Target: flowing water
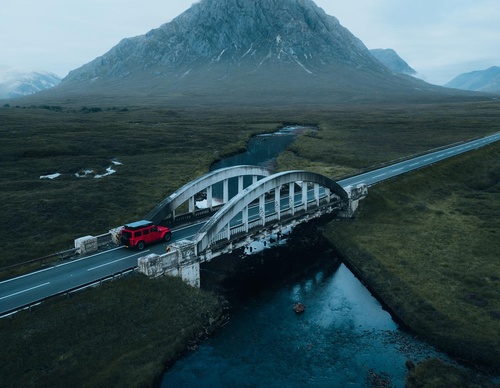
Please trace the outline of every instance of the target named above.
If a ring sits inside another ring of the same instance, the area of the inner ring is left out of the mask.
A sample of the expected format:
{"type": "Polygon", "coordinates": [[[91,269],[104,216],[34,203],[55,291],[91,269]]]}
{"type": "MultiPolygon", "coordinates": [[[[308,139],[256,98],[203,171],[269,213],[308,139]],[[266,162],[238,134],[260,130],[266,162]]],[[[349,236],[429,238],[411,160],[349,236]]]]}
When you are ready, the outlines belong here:
{"type": "Polygon", "coordinates": [[[162,387],[296,387],[307,385],[321,387],[372,386],[388,386],[403,387],[406,373],[405,363],[408,358],[415,362],[436,354],[432,348],[398,327],[391,317],[353,274],[342,264],[331,274],[321,270],[275,288],[267,289],[251,297],[232,311],[229,323],[215,336],[200,344],[199,348],[176,362],[163,378],[162,387]],[[298,300],[307,306],[304,313],[296,315],[292,307],[298,300]]]}
{"type": "MultiPolygon", "coordinates": [[[[228,324],[214,336],[199,345],[198,349],[187,354],[175,363],[164,375],[161,383],[161,387],[297,387],[306,385],[315,387],[380,386],[403,387],[406,371],[405,362],[409,359],[416,363],[427,357],[436,356],[437,352],[430,346],[416,338],[396,324],[389,314],[354,275],[342,264],[311,270],[281,282],[276,286],[265,285],[246,293],[245,298],[232,309],[228,324]],[[291,307],[298,301],[308,306],[303,314],[296,314],[291,307]]],[[[298,128],[284,130],[275,136],[256,137],[250,143],[247,153],[219,163],[216,168],[240,164],[255,164],[266,165],[294,140],[298,128]]],[[[322,255],[311,247],[311,255],[322,255]]],[[[333,263],[339,261],[334,257],[325,257],[333,263]]]]}

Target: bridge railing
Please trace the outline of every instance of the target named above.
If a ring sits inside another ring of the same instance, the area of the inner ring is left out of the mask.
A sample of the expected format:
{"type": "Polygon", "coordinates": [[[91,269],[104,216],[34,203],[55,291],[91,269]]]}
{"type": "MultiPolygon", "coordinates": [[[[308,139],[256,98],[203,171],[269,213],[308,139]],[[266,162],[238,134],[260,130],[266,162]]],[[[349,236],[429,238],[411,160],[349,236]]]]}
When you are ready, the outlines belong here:
{"type": "MultiPolygon", "coordinates": [[[[268,225],[277,221],[284,223],[294,219],[300,218],[310,212],[314,212],[330,206],[335,207],[341,204],[341,201],[328,202],[326,199],[324,201],[320,201],[320,205],[318,206],[315,200],[308,202],[307,207],[303,204],[295,207],[292,214],[292,208],[281,211],[279,215],[275,212],[266,214],[264,225],[262,225],[262,219],[258,218],[248,222],[247,228],[243,223],[231,226],[229,234],[230,239],[240,236],[244,236],[249,232],[260,230],[264,228],[268,225]]],[[[215,237],[210,244],[210,248],[213,249],[228,241],[228,233],[227,228],[223,228],[215,237]]]]}
{"type": "Polygon", "coordinates": [[[111,232],[107,232],[109,233],[102,234],[98,236],[96,236],[97,242],[98,247],[100,248],[109,244],[115,243],[111,232]]]}
{"type": "Polygon", "coordinates": [[[194,221],[198,221],[202,219],[208,218],[217,212],[224,204],[213,205],[212,209],[208,208],[199,209],[194,212],[190,213],[191,212],[176,215],[174,220],[171,215],[160,223],[166,226],[178,226],[183,224],[187,224],[194,221]]]}

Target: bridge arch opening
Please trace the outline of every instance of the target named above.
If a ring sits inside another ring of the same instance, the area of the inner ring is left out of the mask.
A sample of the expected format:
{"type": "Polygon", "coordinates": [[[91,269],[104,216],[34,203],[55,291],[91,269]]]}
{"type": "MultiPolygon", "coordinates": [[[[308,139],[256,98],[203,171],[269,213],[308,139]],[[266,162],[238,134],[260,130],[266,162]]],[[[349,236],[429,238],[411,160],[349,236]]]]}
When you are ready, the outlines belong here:
{"type": "Polygon", "coordinates": [[[177,221],[183,218],[188,219],[209,214],[220,207],[214,203],[213,192],[213,187],[217,184],[222,183],[222,203],[226,203],[230,200],[229,193],[229,181],[232,179],[237,179],[237,193],[242,192],[245,188],[245,177],[251,177],[251,183],[255,183],[260,178],[269,176],[271,173],[268,169],[258,166],[242,165],[215,170],[206,174],[188,183],[166,198],[153,209],[153,210],[144,218],[158,224],[166,220],[177,221]],[[206,208],[201,211],[197,211],[195,204],[196,196],[200,193],[204,193],[207,204],[206,208]],[[175,211],[187,203],[188,212],[182,215],[177,215],[175,211]]]}

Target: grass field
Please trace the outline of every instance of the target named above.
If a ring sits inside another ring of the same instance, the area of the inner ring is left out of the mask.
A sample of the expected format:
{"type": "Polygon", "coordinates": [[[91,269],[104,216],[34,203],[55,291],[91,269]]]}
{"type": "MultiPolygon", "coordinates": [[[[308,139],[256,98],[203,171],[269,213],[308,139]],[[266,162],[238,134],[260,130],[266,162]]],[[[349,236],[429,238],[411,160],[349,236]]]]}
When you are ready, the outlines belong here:
{"type": "Polygon", "coordinates": [[[432,342],[445,351],[466,362],[491,368],[498,374],[500,362],[500,241],[497,236],[500,231],[500,143],[460,156],[408,175],[373,187],[359,209],[354,220],[330,224],[324,233],[361,274],[403,322],[420,336],[432,342]]]}
{"type": "Polygon", "coordinates": [[[31,312],[22,312],[0,320],[0,387],[40,387],[44,386],[64,387],[75,386],[82,387],[111,386],[150,387],[154,381],[158,382],[167,363],[186,350],[186,344],[220,319],[222,312],[217,297],[209,293],[190,287],[179,278],[167,277],[151,280],[142,275],[130,276],[72,296],[68,299],[53,299],[31,312]]]}

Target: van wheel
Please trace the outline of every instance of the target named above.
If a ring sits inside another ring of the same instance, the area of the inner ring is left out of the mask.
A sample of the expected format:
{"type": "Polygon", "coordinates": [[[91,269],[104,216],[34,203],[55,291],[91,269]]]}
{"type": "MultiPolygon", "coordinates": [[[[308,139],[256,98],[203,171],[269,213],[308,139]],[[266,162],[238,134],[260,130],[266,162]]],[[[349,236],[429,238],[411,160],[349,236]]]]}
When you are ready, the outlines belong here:
{"type": "Polygon", "coordinates": [[[142,241],[140,241],[137,245],[138,250],[143,250],[145,246],[145,243],[142,241]]]}
{"type": "Polygon", "coordinates": [[[171,233],[168,233],[164,235],[164,241],[165,241],[167,242],[171,240],[171,233]]]}

